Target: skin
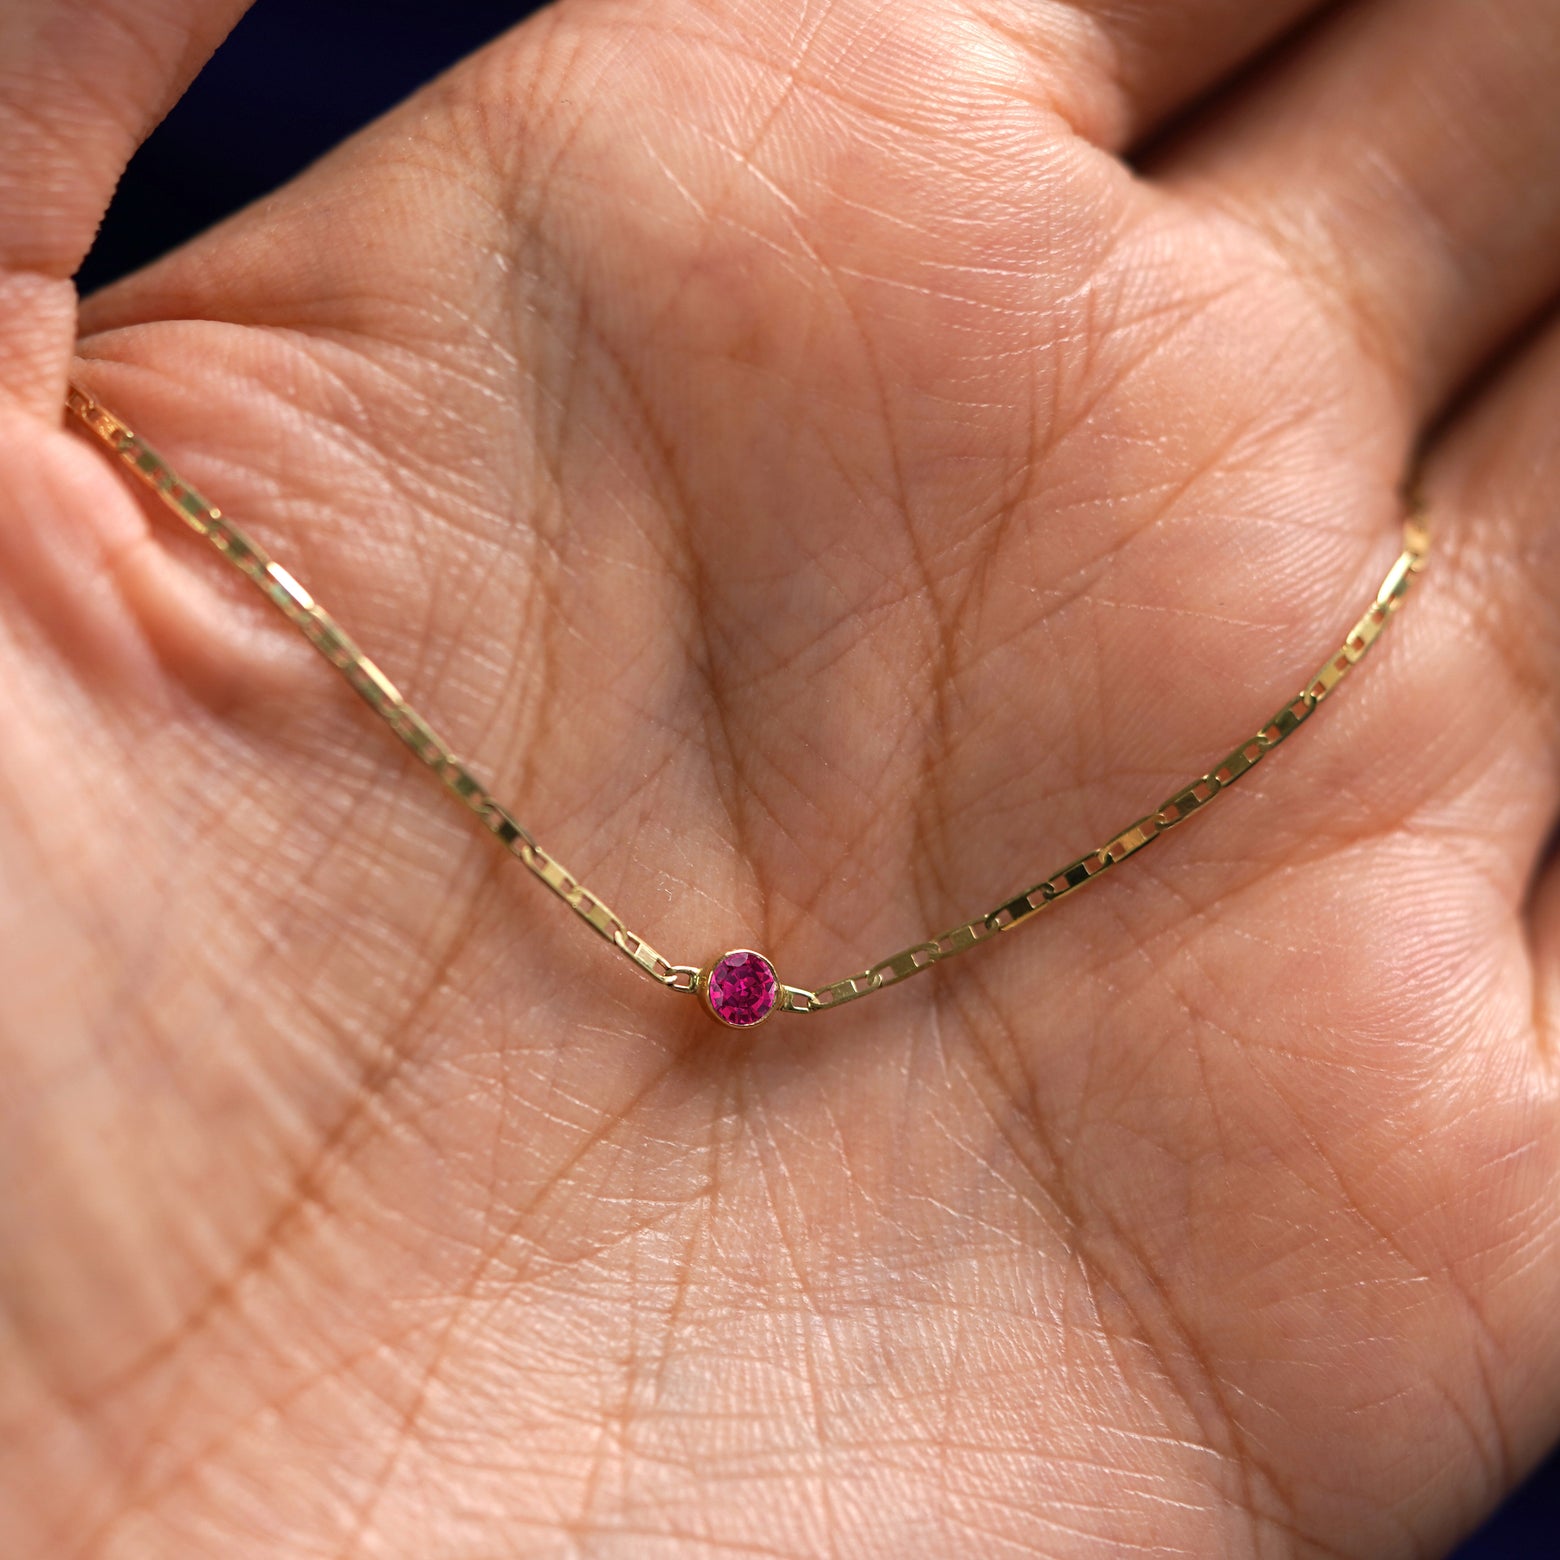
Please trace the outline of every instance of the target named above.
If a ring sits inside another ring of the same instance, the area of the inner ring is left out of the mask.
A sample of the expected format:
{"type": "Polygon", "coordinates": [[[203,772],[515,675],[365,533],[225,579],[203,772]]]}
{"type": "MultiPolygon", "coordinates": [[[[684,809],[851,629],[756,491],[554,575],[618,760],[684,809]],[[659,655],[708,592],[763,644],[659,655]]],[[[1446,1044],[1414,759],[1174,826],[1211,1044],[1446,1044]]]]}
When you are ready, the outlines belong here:
{"type": "Polygon", "coordinates": [[[1560,9],[1550,0],[1366,0],[1311,16],[1303,1],[568,0],[507,36],[272,198],[80,309],[69,282],[125,159],[242,8],[228,0],[5,0],[0,37],[0,1552],[15,1558],[337,1557],[1418,1557],[1444,1554],[1560,1434],[1560,890],[1545,851],[1560,808],[1560,107],[1560,9]],[[611,956],[458,811],[297,635],[206,548],[155,517],[58,413],[75,350],[78,375],[320,595],[551,850],[678,963],[757,945],[797,984],[821,985],[1017,892],[1127,824],[1257,730],[1343,640],[1400,548],[1398,486],[1421,452],[1437,550],[1405,610],[1316,720],[1215,809],[1015,937],[843,1012],[730,1035],[611,956]]]}

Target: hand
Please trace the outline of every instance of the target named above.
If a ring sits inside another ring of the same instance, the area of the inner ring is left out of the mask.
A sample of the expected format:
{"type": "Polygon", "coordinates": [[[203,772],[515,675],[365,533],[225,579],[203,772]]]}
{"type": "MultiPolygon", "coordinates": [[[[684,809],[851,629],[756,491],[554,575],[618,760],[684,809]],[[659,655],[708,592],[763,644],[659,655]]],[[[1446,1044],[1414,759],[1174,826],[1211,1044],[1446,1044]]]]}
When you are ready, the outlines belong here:
{"type": "Polygon", "coordinates": [[[8,1557],[359,1556],[1425,1556],[1443,1552],[1560,1433],[1559,883],[1543,852],[1560,806],[1560,335],[1540,323],[1560,284],[1560,10],[1548,0],[1120,3],[570,0],[516,31],[274,197],[84,307],[81,377],[317,593],[548,847],[679,963],[758,945],[793,984],[823,985],[1033,884],[1214,764],[1303,685],[1360,615],[1400,547],[1398,485],[1424,441],[1433,561],[1383,640],[1312,724],[1216,808],[1014,937],[840,1012],[731,1035],[612,956],[458,810],[297,635],[205,547],[149,514],[59,413],[78,324],[69,278],[133,143],[241,5],[10,0],[0,93],[4,513],[0,523],[0,1101],[0,1548],[8,1557]]]}

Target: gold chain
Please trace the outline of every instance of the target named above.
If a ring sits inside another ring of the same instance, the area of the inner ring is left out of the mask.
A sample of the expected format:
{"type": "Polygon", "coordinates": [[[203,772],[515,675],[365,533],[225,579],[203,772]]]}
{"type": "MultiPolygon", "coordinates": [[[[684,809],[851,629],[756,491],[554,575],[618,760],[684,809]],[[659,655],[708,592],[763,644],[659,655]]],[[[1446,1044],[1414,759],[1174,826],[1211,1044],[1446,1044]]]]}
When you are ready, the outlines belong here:
{"type": "Polygon", "coordinates": [[[697,992],[715,1017],[735,1027],[748,1027],[777,1010],[808,1013],[831,1009],[888,988],[1017,926],[1101,876],[1213,802],[1297,730],[1367,653],[1425,565],[1430,547],[1428,529],[1416,507],[1405,521],[1405,547],[1367,611],[1307,686],[1223,761],[1105,843],[996,909],[816,991],[780,985],[764,957],[741,949],[701,968],[675,965],[654,949],[560,863],[499,803],[377,666],[299,582],[184,480],[123,421],[74,385],[67,396],[68,411],[159,501],[246,576],[293,623],[403,742],[515,857],[591,928],[651,978],[672,990],[697,992]],[[729,1003],[710,991],[712,979],[730,959],[747,961],[737,975],[748,982],[729,1003]]]}

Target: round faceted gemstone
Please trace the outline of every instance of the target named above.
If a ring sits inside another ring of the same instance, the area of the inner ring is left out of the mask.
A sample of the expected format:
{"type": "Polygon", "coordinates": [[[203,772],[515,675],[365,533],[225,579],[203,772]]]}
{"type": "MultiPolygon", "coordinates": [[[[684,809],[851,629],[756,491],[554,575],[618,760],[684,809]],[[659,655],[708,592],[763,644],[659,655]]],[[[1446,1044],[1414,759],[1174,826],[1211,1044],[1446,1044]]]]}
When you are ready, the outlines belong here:
{"type": "Polygon", "coordinates": [[[750,1027],[763,1021],[775,1008],[779,994],[779,985],[773,966],[761,955],[750,950],[737,950],[726,954],[711,967],[705,993],[708,1006],[720,1021],[732,1027],[750,1027]]]}

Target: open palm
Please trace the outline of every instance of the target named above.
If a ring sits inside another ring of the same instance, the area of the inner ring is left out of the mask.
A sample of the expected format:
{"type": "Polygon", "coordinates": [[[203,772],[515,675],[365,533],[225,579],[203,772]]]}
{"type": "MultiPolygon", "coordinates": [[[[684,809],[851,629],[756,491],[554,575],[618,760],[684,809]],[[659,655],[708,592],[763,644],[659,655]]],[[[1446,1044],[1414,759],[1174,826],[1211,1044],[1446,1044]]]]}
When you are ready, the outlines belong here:
{"type": "Polygon", "coordinates": [[[131,145],[240,5],[7,0],[0,93],[0,595],[0,1552],[22,1557],[241,1556],[1406,1556],[1440,1554],[1560,1432],[1560,1105],[1554,1079],[1560,893],[1542,861],[1559,798],[1560,338],[1531,330],[1560,286],[1560,9],[1549,0],[1367,0],[1306,22],[1307,1],[568,0],[489,49],[275,197],[84,308],[67,283],[131,145]],[[1258,728],[1342,640],[1400,548],[1398,484],[1430,427],[1427,490],[1437,551],[1411,603],[1334,703],[1218,808],[1012,938],[842,1011],[728,1034],[612,957],[455,807],[294,633],[199,543],[156,520],[58,414],[79,328],[82,378],[318,594],[549,848],[679,963],[756,945],[798,986],[820,986],[1022,889],[1131,821],[1258,728]]]}

